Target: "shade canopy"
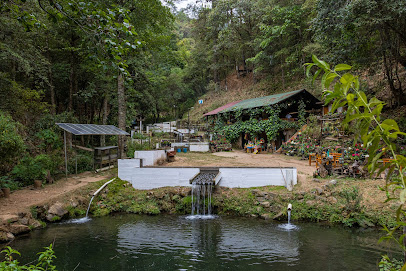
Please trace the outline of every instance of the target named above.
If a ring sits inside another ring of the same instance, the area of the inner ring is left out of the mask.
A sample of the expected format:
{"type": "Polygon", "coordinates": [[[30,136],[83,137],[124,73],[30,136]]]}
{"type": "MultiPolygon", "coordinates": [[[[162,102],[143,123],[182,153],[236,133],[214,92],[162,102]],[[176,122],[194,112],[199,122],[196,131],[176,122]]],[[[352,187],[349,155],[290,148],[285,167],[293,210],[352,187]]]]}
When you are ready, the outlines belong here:
{"type": "Polygon", "coordinates": [[[62,123],[56,123],[59,127],[66,131],[75,135],[125,135],[129,135],[130,134],[112,125],[106,125],[86,124],[82,124],[62,123]]]}

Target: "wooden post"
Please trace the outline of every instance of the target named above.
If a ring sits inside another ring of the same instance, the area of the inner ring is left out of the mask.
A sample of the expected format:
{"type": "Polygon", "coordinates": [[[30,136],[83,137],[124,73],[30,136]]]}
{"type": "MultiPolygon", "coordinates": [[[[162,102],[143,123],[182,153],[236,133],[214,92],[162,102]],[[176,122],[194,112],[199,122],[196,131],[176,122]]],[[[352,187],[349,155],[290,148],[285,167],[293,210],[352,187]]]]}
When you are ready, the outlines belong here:
{"type": "Polygon", "coordinates": [[[68,173],[67,162],[67,155],[66,140],[66,131],[64,131],[64,143],[65,159],[65,166],[66,180],[67,178],[68,173]]]}

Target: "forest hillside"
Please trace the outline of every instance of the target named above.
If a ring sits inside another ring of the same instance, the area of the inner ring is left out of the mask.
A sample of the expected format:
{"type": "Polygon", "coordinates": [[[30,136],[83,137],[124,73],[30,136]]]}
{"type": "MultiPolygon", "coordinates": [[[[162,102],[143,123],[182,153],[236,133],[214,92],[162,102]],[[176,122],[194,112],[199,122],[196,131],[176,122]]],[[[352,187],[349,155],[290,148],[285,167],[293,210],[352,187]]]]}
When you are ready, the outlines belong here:
{"type": "MultiPolygon", "coordinates": [[[[79,2],[69,0],[51,1],[5,1],[0,4],[0,132],[0,177],[30,183],[34,178],[44,177],[44,167],[53,174],[61,169],[63,133],[54,123],[61,122],[116,125],[121,129],[129,131],[132,124],[139,117],[150,123],[186,118],[189,112],[196,121],[204,113],[232,101],[305,88],[318,97],[322,96],[321,88],[315,87],[306,75],[304,64],[312,61],[312,54],[332,64],[346,63],[352,66],[352,71],[361,77],[361,88],[368,97],[376,96],[385,102],[391,110],[404,129],[406,121],[403,113],[406,102],[405,87],[406,45],[406,2],[402,0],[336,0],[197,0],[186,9],[178,10],[176,6],[177,1],[167,0],[102,1],[98,0],[79,2]],[[25,172],[37,171],[36,176],[26,176],[25,172]],[[200,99],[204,100],[203,106],[196,103],[200,99]]],[[[81,145],[88,146],[118,144],[115,137],[97,140],[81,138],[81,145]]],[[[79,170],[91,169],[91,156],[81,152],[79,170]]],[[[125,156],[125,139],[120,137],[118,141],[121,156],[125,156]]],[[[69,161],[71,169],[75,162],[69,161]]]]}

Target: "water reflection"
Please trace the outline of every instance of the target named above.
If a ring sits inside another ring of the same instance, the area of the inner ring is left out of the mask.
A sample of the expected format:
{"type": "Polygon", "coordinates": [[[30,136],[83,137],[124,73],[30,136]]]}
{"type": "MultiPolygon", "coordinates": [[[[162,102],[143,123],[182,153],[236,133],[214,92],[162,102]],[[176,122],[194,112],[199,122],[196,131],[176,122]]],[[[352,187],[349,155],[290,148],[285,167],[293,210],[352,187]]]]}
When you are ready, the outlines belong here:
{"type": "Polygon", "coordinates": [[[73,270],[79,262],[78,270],[228,270],[351,270],[375,270],[381,254],[387,252],[390,248],[376,244],[380,233],[357,231],[336,227],[325,227],[315,224],[299,224],[297,229],[288,231],[279,227],[284,225],[262,220],[238,218],[219,218],[208,220],[197,219],[193,220],[176,216],[160,216],[152,217],[128,215],[121,215],[116,217],[95,218],[83,224],[62,224],[51,226],[47,229],[33,232],[31,238],[23,237],[13,243],[13,247],[21,251],[25,258],[20,262],[29,262],[37,257],[36,252],[55,241],[56,263],[59,270],[73,270]]]}
{"type": "Polygon", "coordinates": [[[190,221],[182,217],[175,220],[170,219],[162,221],[161,223],[150,223],[146,221],[135,223],[129,223],[119,227],[117,240],[120,253],[135,255],[152,249],[163,252],[176,251],[182,255],[180,258],[192,263],[202,261],[206,262],[206,267],[210,267],[211,263],[211,259],[217,259],[213,263],[213,268],[217,266],[219,260],[232,262],[236,260],[241,261],[270,263],[275,262],[291,262],[298,259],[300,242],[296,233],[289,233],[279,230],[274,224],[264,223],[253,224],[248,225],[234,222],[237,220],[221,219],[208,221],[200,220],[194,220],[190,221]]]}

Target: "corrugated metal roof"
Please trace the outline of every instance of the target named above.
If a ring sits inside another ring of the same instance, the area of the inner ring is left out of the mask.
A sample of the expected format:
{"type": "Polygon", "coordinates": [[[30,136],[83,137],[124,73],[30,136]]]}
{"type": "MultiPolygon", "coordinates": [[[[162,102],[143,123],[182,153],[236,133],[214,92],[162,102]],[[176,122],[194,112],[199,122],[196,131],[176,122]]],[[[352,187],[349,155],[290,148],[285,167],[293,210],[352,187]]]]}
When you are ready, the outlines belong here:
{"type": "Polygon", "coordinates": [[[234,101],[236,102],[232,102],[222,106],[203,115],[204,116],[206,116],[215,115],[224,110],[234,105],[237,105],[235,104],[242,102],[240,101],[234,101]]]}
{"type": "Polygon", "coordinates": [[[299,90],[288,92],[261,97],[244,100],[236,104],[221,111],[221,113],[222,113],[239,110],[240,109],[246,109],[260,107],[276,104],[289,98],[301,92],[306,91],[305,89],[300,89],[302,90],[299,90]]]}

